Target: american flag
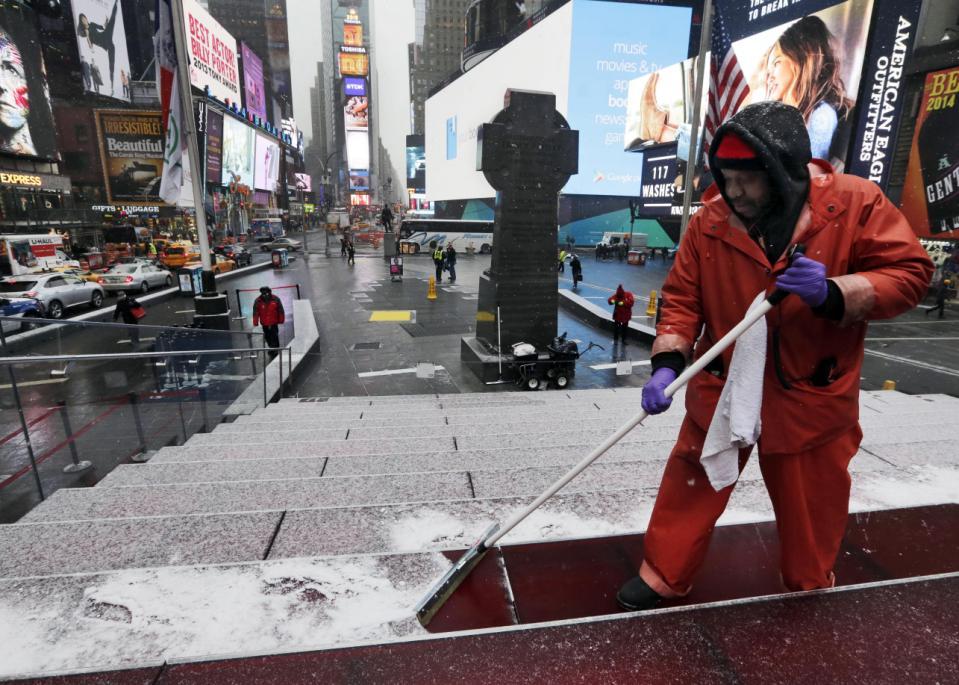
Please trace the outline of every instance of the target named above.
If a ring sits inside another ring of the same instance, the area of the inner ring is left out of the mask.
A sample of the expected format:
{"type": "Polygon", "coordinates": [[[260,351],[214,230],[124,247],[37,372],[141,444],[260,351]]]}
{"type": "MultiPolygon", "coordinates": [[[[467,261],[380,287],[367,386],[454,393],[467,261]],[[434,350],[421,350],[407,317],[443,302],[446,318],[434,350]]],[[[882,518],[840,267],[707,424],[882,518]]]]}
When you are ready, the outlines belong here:
{"type": "Polygon", "coordinates": [[[717,129],[721,123],[737,112],[749,95],[749,87],[745,76],[742,71],[732,46],[732,42],[726,27],[722,13],[717,6],[712,28],[711,43],[712,58],[710,62],[710,83],[708,95],[708,108],[704,126],[705,130],[705,149],[708,150],[717,129]]]}

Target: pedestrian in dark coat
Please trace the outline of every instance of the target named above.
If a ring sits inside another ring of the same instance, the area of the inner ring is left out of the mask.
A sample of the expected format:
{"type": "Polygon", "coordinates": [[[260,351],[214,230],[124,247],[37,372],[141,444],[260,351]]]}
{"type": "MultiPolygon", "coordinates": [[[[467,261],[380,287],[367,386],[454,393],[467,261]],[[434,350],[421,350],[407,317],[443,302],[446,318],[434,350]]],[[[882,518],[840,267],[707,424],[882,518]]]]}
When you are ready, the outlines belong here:
{"type": "Polygon", "coordinates": [[[346,248],[348,257],[347,261],[348,265],[355,265],[355,248],[354,244],[352,240],[347,242],[346,248]]]}
{"type": "Polygon", "coordinates": [[[139,319],[133,310],[142,309],[142,305],[135,299],[129,296],[121,290],[118,295],[118,300],[113,315],[114,322],[121,318],[124,324],[134,327],[128,330],[131,343],[136,346],[139,342],[139,332],[137,328],[139,319]]]}
{"type": "Polygon", "coordinates": [[[457,254],[451,242],[447,247],[445,257],[446,269],[449,273],[449,283],[455,283],[456,277],[456,272],[455,268],[457,260],[457,254]]]}
{"type": "Polygon", "coordinates": [[[938,319],[943,319],[944,315],[945,305],[951,283],[950,279],[942,279],[936,293],[935,305],[927,308],[925,313],[928,316],[930,312],[937,310],[939,311],[938,319]]]}
{"type": "Polygon", "coordinates": [[[582,265],[577,255],[573,253],[570,264],[573,280],[573,290],[577,289],[578,283],[583,280],[582,271],[582,265]]]}
{"type": "Polygon", "coordinates": [[[253,303],[253,326],[262,325],[263,335],[268,347],[275,349],[279,348],[279,325],[285,323],[285,313],[283,305],[280,299],[274,295],[269,287],[264,286],[259,289],[261,294],[253,303]]]}

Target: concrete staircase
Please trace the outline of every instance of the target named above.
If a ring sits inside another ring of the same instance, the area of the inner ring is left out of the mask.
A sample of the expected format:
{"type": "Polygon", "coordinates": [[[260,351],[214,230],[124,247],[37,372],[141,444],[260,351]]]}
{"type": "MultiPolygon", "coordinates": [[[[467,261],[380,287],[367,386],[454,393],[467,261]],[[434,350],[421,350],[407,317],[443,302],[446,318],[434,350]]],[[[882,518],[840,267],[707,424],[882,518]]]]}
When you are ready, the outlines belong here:
{"type": "MultiPolygon", "coordinates": [[[[523,506],[639,408],[639,389],[285,400],[157,453],[148,464],[121,465],[93,488],[60,490],[17,523],[0,527],[0,677],[145,668],[221,655],[268,654],[430,637],[410,611],[451,562],[441,551],[469,547],[487,526],[523,506]]],[[[958,399],[950,396],[908,396],[894,391],[862,393],[863,446],[853,462],[853,512],[959,503],[958,399]]],[[[683,417],[681,398],[667,414],[651,418],[502,541],[505,546],[632,535],[644,531],[663,467],[683,417]]],[[[720,525],[733,526],[773,519],[755,459],[745,471],[720,525]]],[[[461,624],[457,629],[507,624],[461,624]]]]}

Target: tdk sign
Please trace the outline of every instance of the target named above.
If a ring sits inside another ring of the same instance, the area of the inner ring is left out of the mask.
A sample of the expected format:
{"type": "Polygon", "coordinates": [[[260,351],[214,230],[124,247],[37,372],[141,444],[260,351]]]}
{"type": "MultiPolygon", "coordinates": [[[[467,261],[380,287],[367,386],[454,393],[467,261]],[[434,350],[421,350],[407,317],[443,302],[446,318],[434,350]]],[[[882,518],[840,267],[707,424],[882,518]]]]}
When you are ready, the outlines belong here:
{"type": "Polygon", "coordinates": [[[345,96],[365,96],[367,95],[365,78],[355,78],[347,77],[343,79],[345,96]]]}

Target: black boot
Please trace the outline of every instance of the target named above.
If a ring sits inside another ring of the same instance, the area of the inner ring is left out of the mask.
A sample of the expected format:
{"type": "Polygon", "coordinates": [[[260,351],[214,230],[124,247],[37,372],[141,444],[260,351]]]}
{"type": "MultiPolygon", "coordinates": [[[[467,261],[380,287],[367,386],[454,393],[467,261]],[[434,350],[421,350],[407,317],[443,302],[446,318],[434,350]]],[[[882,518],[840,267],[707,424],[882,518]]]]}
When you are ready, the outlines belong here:
{"type": "Polygon", "coordinates": [[[636,576],[621,587],[616,597],[618,605],[628,611],[642,611],[655,608],[662,601],[663,597],[656,593],[641,577],[636,576]]]}

